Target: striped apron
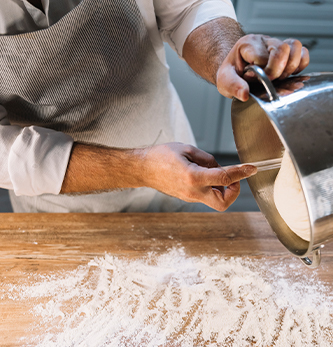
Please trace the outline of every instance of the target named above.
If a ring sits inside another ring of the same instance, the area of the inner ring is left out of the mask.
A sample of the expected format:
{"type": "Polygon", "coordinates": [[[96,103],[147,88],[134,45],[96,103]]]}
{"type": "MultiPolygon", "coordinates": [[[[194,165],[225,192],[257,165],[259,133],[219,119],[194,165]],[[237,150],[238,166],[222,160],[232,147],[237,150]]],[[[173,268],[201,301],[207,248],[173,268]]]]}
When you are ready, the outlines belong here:
{"type": "MultiPolygon", "coordinates": [[[[7,109],[9,122],[14,125],[27,126],[34,125],[49,128],[69,134],[78,142],[97,144],[113,147],[135,148],[174,141],[193,143],[194,139],[187,120],[169,79],[168,69],[159,60],[152,45],[140,11],[135,0],[82,0],[78,5],[56,23],[48,28],[34,32],[0,37],[0,103],[7,109]]],[[[98,194],[78,195],[56,195],[46,194],[34,197],[16,197],[11,191],[11,199],[15,212],[99,212],[165,210],[178,210],[181,203],[165,196],[156,198],[157,191],[147,188],[137,188],[98,194]],[[151,207],[155,200],[166,207],[151,207]]]]}

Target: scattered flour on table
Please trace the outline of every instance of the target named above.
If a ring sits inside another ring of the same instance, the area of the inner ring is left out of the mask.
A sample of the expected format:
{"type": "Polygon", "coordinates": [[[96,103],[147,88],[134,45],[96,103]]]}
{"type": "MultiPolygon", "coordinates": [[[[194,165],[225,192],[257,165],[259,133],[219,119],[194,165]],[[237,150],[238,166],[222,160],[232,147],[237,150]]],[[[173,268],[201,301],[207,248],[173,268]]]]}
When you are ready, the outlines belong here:
{"type": "Polygon", "coordinates": [[[55,346],[63,347],[70,346],[95,347],[108,346],[124,347],[139,346],[224,346],[267,346],[324,347],[333,345],[333,316],[332,297],[323,284],[318,283],[315,274],[309,271],[303,271],[302,264],[298,265],[298,260],[289,264],[267,262],[263,259],[255,260],[237,258],[205,257],[187,256],[182,248],[170,250],[163,254],[150,253],[146,258],[126,259],[108,255],[90,262],[87,266],[81,266],[74,271],[39,277],[34,285],[13,285],[0,295],[16,300],[36,301],[33,311],[44,332],[36,341],[22,341],[22,345],[55,346]],[[291,271],[295,274],[292,280],[284,278],[284,274],[291,271]]]}

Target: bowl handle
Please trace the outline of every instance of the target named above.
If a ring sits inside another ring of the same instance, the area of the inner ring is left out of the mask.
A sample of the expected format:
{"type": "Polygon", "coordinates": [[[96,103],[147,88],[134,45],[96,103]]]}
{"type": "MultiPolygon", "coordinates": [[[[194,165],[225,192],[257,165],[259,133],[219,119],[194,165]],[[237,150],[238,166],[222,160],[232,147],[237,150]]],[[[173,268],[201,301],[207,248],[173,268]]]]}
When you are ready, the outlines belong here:
{"type": "Polygon", "coordinates": [[[312,258],[314,259],[310,260],[308,257],[302,258],[301,259],[301,260],[304,264],[310,268],[316,268],[320,265],[321,259],[321,252],[320,248],[317,248],[313,250],[312,258]]]}
{"type": "Polygon", "coordinates": [[[267,76],[263,69],[258,66],[254,65],[247,65],[244,70],[244,73],[248,71],[250,71],[254,72],[259,81],[262,83],[265,88],[269,98],[269,101],[277,101],[279,100],[279,96],[278,96],[274,87],[272,83],[267,76]]]}

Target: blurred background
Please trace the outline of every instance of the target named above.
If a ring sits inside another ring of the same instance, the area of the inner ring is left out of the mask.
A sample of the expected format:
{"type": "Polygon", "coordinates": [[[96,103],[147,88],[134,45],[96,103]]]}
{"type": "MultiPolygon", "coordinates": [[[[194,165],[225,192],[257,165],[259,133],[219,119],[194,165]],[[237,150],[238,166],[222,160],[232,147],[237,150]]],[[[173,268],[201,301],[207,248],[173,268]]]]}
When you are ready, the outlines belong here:
{"type": "MultiPolygon", "coordinates": [[[[234,0],[238,20],[246,33],[260,33],[284,39],[291,37],[299,39],[309,50],[311,61],[309,67],[302,73],[311,72],[333,71],[333,0],[234,0]]],[[[186,113],[192,126],[199,148],[213,154],[221,165],[229,165],[239,163],[236,149],[233,138],[230,113],[231,109],[231,100],[222,97],[215,88],[195,75],[170,47],[166,45],[167,60],[170,67],[171,78],[180,96],[186,113]]],[[[246,181],[241,181],[241,195],[227,211],[255,211],[259,210],[246,181]]],[[[0,189],[0,212],[12,212],[6,189],[0,189]]]]}

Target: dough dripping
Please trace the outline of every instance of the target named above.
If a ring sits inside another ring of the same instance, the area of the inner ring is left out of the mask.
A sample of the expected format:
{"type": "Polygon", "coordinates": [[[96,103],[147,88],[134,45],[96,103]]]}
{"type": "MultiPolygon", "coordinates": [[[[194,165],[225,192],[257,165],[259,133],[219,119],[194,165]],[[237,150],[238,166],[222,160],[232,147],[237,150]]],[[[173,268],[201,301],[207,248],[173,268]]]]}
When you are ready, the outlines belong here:
{"type": "Polygon", "coordinates": [[[301,238],[307,241],[310,241],[310,225],[306,203],[300,182],[291,158],[287,152],[285,151],[282,161],[280,170],[276,178],[274,185],[274,202],[279,213],[291,230],[301,238]]]}

